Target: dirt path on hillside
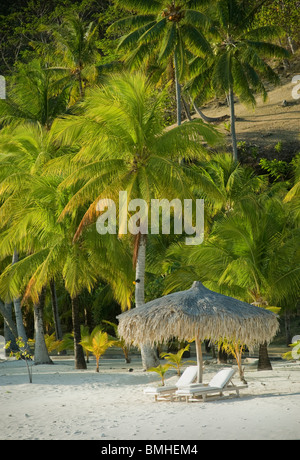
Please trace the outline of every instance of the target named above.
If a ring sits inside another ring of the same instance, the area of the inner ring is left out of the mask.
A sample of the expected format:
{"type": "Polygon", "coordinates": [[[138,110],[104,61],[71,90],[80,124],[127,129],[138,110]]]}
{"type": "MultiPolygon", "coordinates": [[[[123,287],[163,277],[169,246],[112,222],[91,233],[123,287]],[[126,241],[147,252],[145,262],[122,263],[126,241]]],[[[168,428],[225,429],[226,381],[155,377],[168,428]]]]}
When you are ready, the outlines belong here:
{"type": "MultiPolygon", "coordinates": [[[[283,150],[288,146],[293,149],[300,148],[300,100],[293,99],[292,95],[292,91],[295,85],[292,84],[292,77],[286,82],[276,88],[271,90],[268,94],[268,100],[264,103],[261,97],[257,97],[257,105],[254,109],[248,108],[238,102],[236,104],[236,115],[237,119],[236,126],[238,141],[244,141],[248,143],[263,147],[268,146],[270,151],[281,141],[283,150]]],[[[213,108],[212,104],[202,111],[209,117],[218,117],[229,113],[228,107],[218,107],[213,108]]],[[[225,132],[224,123],[218,126],[225,132]]]]}
{"type": "MultiPolygon", "coordinates": [[[[236,127],[238,142],[244,141],[252,145],[258,146],[260,151],[267,157],[272,158],[276,157],[286,160],[290,160],[294,154],[300,151],[300,99],[296,100],[293,97],[292,92],[296,85],[292,83],[292,78],[296,75],[300,75],[300,55],[291,63],[291,67],[287,71],[281,72],[281,85],[276,87],[267,85],[268,93],[268,99],[264,103],[261,96],[257,96],[257,106],[253,109],[245,106],[237,100],[235,105],[237,122],[236,127]],[[280,141],[282,145],[279,154],[274,148],[280,141]]],[[[204,114],[209,117],[219,117],[230,114],[229,108],[227,104],[221,105],[219,101],[212,101],[201,108],[204,114]]],[[[226,135],[226,140],[229,147],[231,143],[230,135],[223,122],[215,125],[218,129],[226,135]]]]}

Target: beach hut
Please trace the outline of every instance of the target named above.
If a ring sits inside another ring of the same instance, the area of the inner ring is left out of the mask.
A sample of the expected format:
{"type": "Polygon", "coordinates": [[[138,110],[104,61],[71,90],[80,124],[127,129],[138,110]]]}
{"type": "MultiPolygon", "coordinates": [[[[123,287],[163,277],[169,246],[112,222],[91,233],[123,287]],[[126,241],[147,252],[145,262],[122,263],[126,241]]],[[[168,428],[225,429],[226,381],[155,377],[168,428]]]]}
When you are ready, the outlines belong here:
{"type": "Polygon", "coordinates": [[[214,342],[225,339],[241,343],[251,348],[264,343],[269,343],[278,331],[279,324],[276,315],[269,311],[228,296],[223,295],[212,291],[203,286],[201,282],[195,281],[190,289],[173,293],[151,301],[139,307],[123,313],[117,317],[119,321],[118,330],[119,335],[129,344],[140,346],[145,345],[153,345],[163,343],[175,337],[182,341],[195,340],[197,357],[198,373],[198,382],[202,383],[203,371],[203,364],[201,346],[203,340],[209,339],[214,342]]]}

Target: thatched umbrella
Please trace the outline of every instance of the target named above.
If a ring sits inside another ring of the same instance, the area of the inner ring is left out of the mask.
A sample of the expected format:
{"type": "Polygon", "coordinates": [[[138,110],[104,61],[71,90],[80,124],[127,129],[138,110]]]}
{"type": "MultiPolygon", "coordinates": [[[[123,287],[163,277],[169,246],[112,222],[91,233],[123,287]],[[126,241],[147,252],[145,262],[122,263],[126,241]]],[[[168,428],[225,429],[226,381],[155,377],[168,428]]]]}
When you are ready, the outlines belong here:
{"type": "Polygon", "coordinates": [[[226,339],[241,343],[251,348],[257,345],[270,342],[277,332],[279,325],[276,315],[270,311],[212,291],[204,287],[201,282],[194,282],[189,290],[173,293],[149,302],[138,308],[133,309],[118,316],[119,323],[118,330],[119,335],[129,344],[138,345],[145,344],[153,346],[158,343],[163,343],[175,337],[182,341],[195,340],[196,346],[198,369],[198,381],[202,382],[202,364],[201,341],[208,339],[215,341],[226,339]]]}

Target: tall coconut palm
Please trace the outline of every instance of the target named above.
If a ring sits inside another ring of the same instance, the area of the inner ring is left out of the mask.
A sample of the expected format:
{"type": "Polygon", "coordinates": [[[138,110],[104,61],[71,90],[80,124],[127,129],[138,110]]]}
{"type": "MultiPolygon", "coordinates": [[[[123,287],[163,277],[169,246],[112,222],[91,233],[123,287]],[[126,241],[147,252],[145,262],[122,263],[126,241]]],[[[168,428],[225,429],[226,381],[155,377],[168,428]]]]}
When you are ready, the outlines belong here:
{"type": "MultiPolygon", "coordinates": [[[[4,200],[0,208],[1,224],[0,226],[1,230],[8,230],[14,219],[14,210],[17,203],[25,202],[25,198],[31,192],[33,185],[37,186],[44,167],[48,160],[58,155],[59,149],[50,142],[48,131],[38,123],[35,125],[30,124],[24,125],[19,125],[13,129],[8,127],[2,131],[0,136],[1,148],[0,161],[1,169],[0,180],[1,178],[0,197],[4,200]]],[[[16,313],[16,319],[19,331],[19,336],[25,337],[21,311],[21,299],[15,297],[14,302],[16,313]]],[[[12,263],[16,263],[20,257],[17,250],[7,242],[13,254],[12,263]]],[[[59,329],[59,319],[56,314],[56,328],[59,329]]],[[[66,153],[65,149],[60,149],[61,154],[66,153]]],[[[55,290],[52,284],[52,294],[55,295],[55,290]]],[[[3,238],[7,241],[7,236],[3,238]]]]}
{"type": "MultiPolygon", "coordinates": [[[[192,172],[188,166],[179,163],[178,159],[199,157],[203,150],[199,141],[204,140],[214,142],[219,139],[217,131],[199,121],[183,125],[170,131],[164,131],[162,121],[163,114],[162,95],[157,96],[145,76],[139,73],[114,76],[102,87],[90,91],[81,107],[82,113],[75,117],[68,117],[64,120],[59,120],[53,128],[59,138],[65,143],[77,142],[82,148],[72,161],[74,172],[62,183],[61,187],[68,187],[75,184],[79,185],[78,192],[74,194],[63,212],[62,217],[82,206],[90,205],[75,235],[75,241],[86,226],[95,221],[98,215],[97,207],[100,199],[112,199],[115,203],[119,203],[119,191],[126,191],[128,204],[132,199],[141,198],[149,206],[152,198],[165,198],[170,199],[182,197],[189,198],[188,177],[192,172]]],[[[139,228],[135,240],[136,280],[136,306],[144,302],[144,276],[146,245],[146,237],[139,228]]],[[[142,353],[145,367],[152,367],[158,362],[154,356],[146,358],[146,353],[142,353]]],[[[128,233],[126,221],[126,228],[117,228],[117,232],[128,233]]]]}
{"type": "Polygon", "coordinates": [[[215,23],[210,31],[214,34],[212,39],[213,55],[206,58],[200,56],[195,59],[191,65],[193,69],[194,77],[188,86],[195,98],[203,93],[207,94],[209,87],[218,95],[227,95],[229,99],[231,116],[231,134],[234,160],[237,160],[237,143],[235,123],[235,106],[234,95],[238,96],[241,102],[251,106],[256,104],[255,94],[260,93],[265,100],[267,96],[264,80],[277,84],[279,80],[278,76],[264,58],[275,58],[282,59],[290,56],[287,50],[270,42],[281,34],[277,27],[258,27],[253,26],[254,13],[258,8],[251,9],[243,2],[236,0],[217,0],[211,7],[210,14],[215,23]]]}
{"type": "MultiPolygon", "coordinates": [[[[77,369],[84,369],[86,366],[81,346],[79,300],[80,294],[84,289],[91,290],[98,279],[108,280],[111,272],[107,266],[111,265],[116,266],[116,262],[108,261],[105,257],[105,250],[111,249],[109,244],[102,242],[102,246],[97,245],[99,234],[92,238],[89,231],[85,233],[86,240],[73,243],[73,236],[79,222],[66,220],[62,223],[57,224],[57,218],[64,202],[57,190],[59,180],[41,177],[37,187],[37,180],[26,198],[14,204],[14,215],[9,228],[4,235],[0,250],[2,257],[10,250],[10,245],[17,247],[24,255],[19,261],[8,266],[1,275],[0,290],[2,295],[14,296],[22,292],[23,301],[31,300],[37,309],[40,304],[44,287],[48,285],[50,281],[62,277],[65,287],[71,298],[74,339],[75,365],[77,369]]],[[[119,264],[122,265],[122,254],[115,248],[119,264]]],[[[36,314],[37,326],[41,324],[41,314],[36,314]]],[[[120,273],[119,278],[121,283],[125,281],[120,273]]],[[[35,359],[41,359],[39,354],[35,355],[35,359]]],[[[118,276],[115,269],[114,276],[118,276]]],[[[36,341],[36,350],[39,345],[36,341]]]]}
{"type": "MultiPolygon", "coordinates": [[[[9,241],[11,228],[16,217],[15,210],[18,203],[22,206],[25,202],[25,198],[32,189],[32,184],[37,182],[42,170],[44,164],[51,156],[55,155],[56,149],[49,144],[47,130],[38,125],[31,125],[23,126],[19,125],[16,129],[7,128],[1,132],[1,153],[0,157],[1,171],[1,180],[0,195],[3,200],[3,204],[0,208],[1,221],[2,239],[4,246],[9,247],[8,251],[13,252],[12,265],[16,264],[19,260],[19,256],[18,252],[11,242],[14,238],[9,241]]],[[[34,305],[35,323],[35,333],[37,337],[35,342],[38,353],[36,353],[36,362],[50,362],[44,340],[42,322],[37,318],[42,318],[42,312],[44,295],[41,295],[41,299],[37,300],[34,305]]],[[[13,298],[17,327],[19,336],[23,337],[23,342],[27,342],[23,321],[21,309],[20,292],[18,296],[13,298]]]]}
{"type": "Polygon", "coordinates": [[[3,231],[0,250],[0,254],[4,258],[10,252],[12,247],[16,247],[23,256],[19,261],[8,266],[1,275],[1,294],[10,297],[22,294],[23,300],[32,300],[35,308],[36,328],[35,359],[37,363],[46,362],[43,344],[42,319],[43,292],[45,287],[52,281],[62,277],[65,288],[71,297],[74,338],[75,367],[83,370],[86,366],[80,342],[79,296],[84,289],[91,290],[98,279],[111,282],[118,292],[117,300],[121,301],[122,297],[128,299],[124,292],[126,284],[124,274],[111,269],[118,264],[110,257],[109,262],[104,255],[109,251],[117,258],[119,267],[127,266],[130,261],[127,256],[127,252],[122,250],[118,251],[118,246],[114,244],[114,252],[106,241],[98,245],[99,237],[95,228],[96,239],[90,231],[85,233],[86,240],[73,244],[73,237],[80,220],[80,214],[76,214],[72,220],[66,219],[63,223],[57,224],[57,218],[67,202],[68,197],[67,193],[58,191],[58,186],[62,180],[60,176],[32,174],[30,180],[25,181],[19,195],[15,195],[9,208],[11,214],[8,227],[3,231]],[[122,285],[122,289],[117,289],[116,277],[122,285]]]}
{"type": "MultiPolygon", "coordinates": [[[[47,149],[41,147],[40,142],[36,143],[37,136],[34,141],[30,136],[31,130],[37,131],[35,127],[29,126],[25,134],[22,128],[18,127],[14,130],[8,129],[3,130],[1,134],[1,153],[0,157],[1,171],[1,180],[0,195],[2,199],[2,206],[0,207],[1,223],[1,230],[9,228],[13,217],[12,207],[14,202],[18,200],[22,200],[30,182],[34,169],[38,169],[38,162],[43,163],[42,155],[45,157],[47,149]],[[23,132],[23,137],[19,135],[23,132]],[[39,156],[40,152],[44,153],[39,156]]],[[[23,337],[23,342],[27,345],[27,337],[23,322],[21,306],[21,300],[18,296],[13,298],[18,336],[23,337]]],[[[11,253],[13,253],[12,264],[14,264],[18,261],[19,255],[15,248],[11,246],[11,253]]]]}
{"type": "MultiPolygon", "coordinates": [[[[16,127],[16,131],[3,130],[1,134],[1,151],[0,155],[1,169],[1,195],[6,197],[0,212],[2,216],[1,227],[6,221],[6,217],[10,215],[9,208],[12,202],[25,193],[26,187],[33,177],[43,166],[48,159],[55,155],[56,148],[50,145],[49,140],[45,134],[45,130],[49,131],[55,117],[67,111],[70,102],[71,82],[56,75],[46,67],[40,59],[35,59],[31,63],[19,65],[16,74],[12,79],[7,98],[0,102],[0,119],[4,126],[16,127]]],[[[16,317],[20,331],[18,335],[23,337],[26,342],[19,299],[14,299],[16,317]]],[[[55,286],[52,281],[51,293],[55,302],[55,286]]],[[[19,259],[14,247],[13,252],[13,263],[19,259]]],[[[57,327],[58,317],[55,315],[57,327]]]]}
{"type": "Polygon", "coordinates": [[[177,110],[177,124],[181,125],[181,83],[191,54],[205,56],[211,54],[211,47],[203,32],[210,20],[203,12],[203,8],[208,2],[204,0],[159,0],[155,1],[147,0],[118,0],[118,4],[129,11],[133,10],[138,13],[122,19],[113,24],[112,28],[129,28],[130,32],[122,37],[119,44],[119,49],[124,50],[126,61],[132,66],[139,67],[144,62],[155,56],[159,63],[166,63],[171,58],[174,64],[177,110]]]}
{"type": "MultiPolygon", "coordinates": [[[[12,242],[19,246],[23,257],[25,252],[36,250],[38,235],[34,240],[32,229],[26,234],[26,228],[32,224],[32,202],[37,204],[39,195],[46,187],[41,178],[42,171],[47,161],[56,156],[58,149],[49,140],[48,130],[40,126],[28,125],[23,126],[19,125],[16,129],[5,129],[1,136],[2,151],[1,160],[2,179],[0,192],[4,202],[0,209],[2,233],[2,243],[3,251],[14,251],[12,265],[18,264],[18,255],[12,242]],[[31,196],[31,206],[26,207],[27,201],[31,196]],[[36,192],[36,196],[32,196],[36,192]]],[[[35,363],[47,363],[49,359],[44,340],[42,313],[45,294],[41,291],[40,295],[34,299],[35,329],[36,340],[35,345],[35,363]]],[[[20,290],[18,297],[14,299],[15,309],[19,312],[16,316],[18,332],[23,324],[21,312],[20,290]]],[[[35,223],[39,222],[40,232],[43,224],[42,220],[45,216],[40,209],[40,214],[35,217],[35,223]]],[[[65,153],[63,148],[59,153],[65,153]]]]}

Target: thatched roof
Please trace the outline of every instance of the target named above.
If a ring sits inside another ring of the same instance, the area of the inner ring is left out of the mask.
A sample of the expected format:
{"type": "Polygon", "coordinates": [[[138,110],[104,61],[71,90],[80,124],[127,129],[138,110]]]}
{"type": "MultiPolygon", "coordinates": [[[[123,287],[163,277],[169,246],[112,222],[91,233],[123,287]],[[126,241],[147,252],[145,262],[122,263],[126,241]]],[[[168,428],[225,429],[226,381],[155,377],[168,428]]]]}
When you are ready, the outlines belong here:
{"type": "Polygon", "coordinates": [[[193,340],[196,336],[201,340],[209,339],[216,341],[223,338],[239,340],[250,348],[265,342],[269,343],[276,334],[279,326],[276,315],[264,309],[212,291],[206,288],[199,282],[195,282],[189,290],[173,293],[149,302],[142,306],[126,312],[118,316],[119,324],[118,330],[119,334],[128,344],[132,343],[134,345],[162,343],[176,337],[180,340],[193,340]]]}

